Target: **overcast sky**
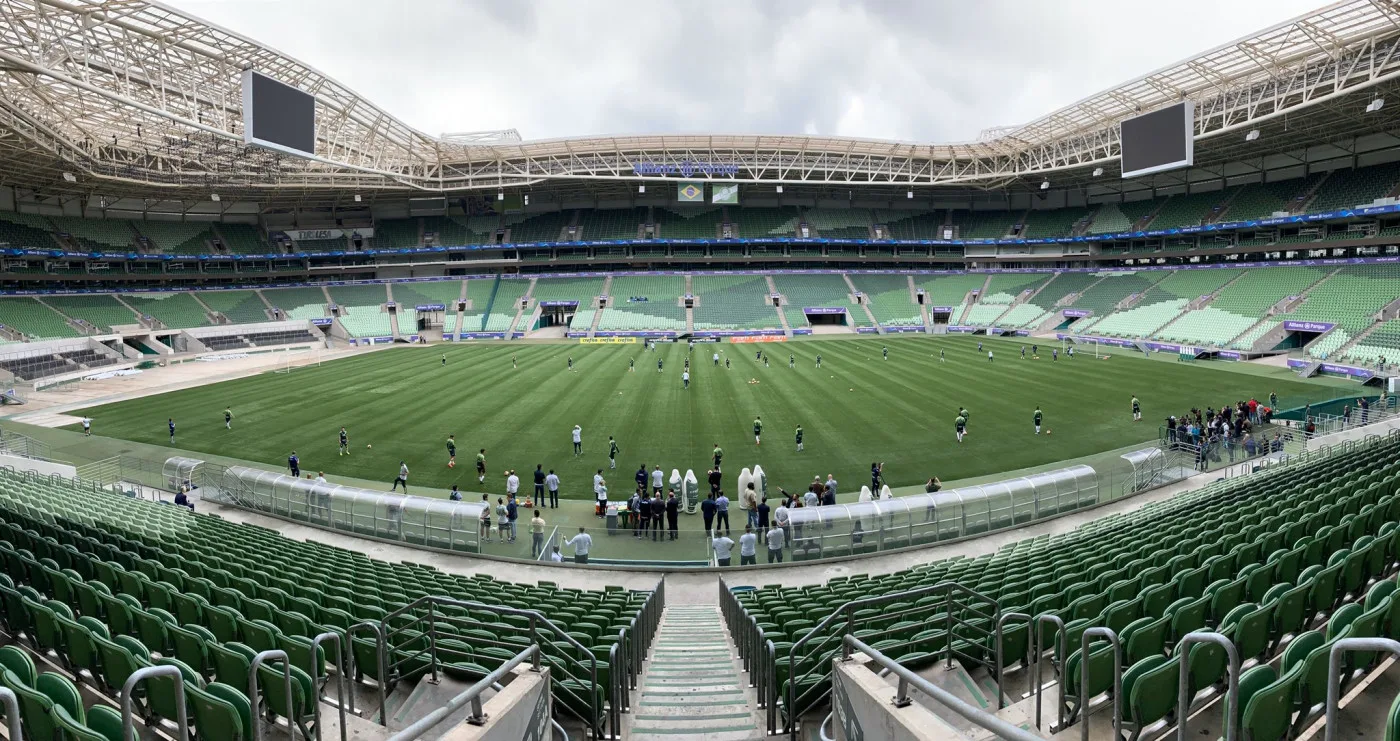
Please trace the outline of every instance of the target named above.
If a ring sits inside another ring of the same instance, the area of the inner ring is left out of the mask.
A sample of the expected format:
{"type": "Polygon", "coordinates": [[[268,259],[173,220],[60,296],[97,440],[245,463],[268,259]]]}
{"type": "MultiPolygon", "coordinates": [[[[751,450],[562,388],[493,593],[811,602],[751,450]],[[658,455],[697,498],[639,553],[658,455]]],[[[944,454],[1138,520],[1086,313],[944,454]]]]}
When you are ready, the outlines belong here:
{"type": "Polygon", "coordinates": [[[881,0],[765,0],[717,2],[651,0],[170,0],[173,5],[301,60],[344,83],[411,125],[430,134],[516,127],[526,139],[633,133],[797,133],[943,142],[971,140],[984,128],[1023,123],[1096,92],[1319,7],[1318,0],[881,0]]]}

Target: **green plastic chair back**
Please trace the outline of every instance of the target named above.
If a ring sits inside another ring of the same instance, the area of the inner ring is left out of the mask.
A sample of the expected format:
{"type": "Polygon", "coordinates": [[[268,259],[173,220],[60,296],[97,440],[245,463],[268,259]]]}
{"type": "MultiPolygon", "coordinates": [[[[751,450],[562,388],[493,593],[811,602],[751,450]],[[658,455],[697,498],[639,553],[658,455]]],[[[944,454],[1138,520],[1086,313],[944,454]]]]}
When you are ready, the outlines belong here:
{"type": "Polygon", "coordinates": [[[65,741],[107,741],[106,737],[101,733],[89,727],[82,722],[75,719],[62,707],[55,706],[50,709],[50,714],[52,722],[65,741]]]}
{"type": "MultiPolygon", "coordinates": [[[[122,737],[123,725],[121,713],[116,709],[102,705],[95,705],[87,710],[86,726],[99,734],[106,741],[123,741],[122,737]]],[[[126,741],[136,741],[139,737],[134,727],[132,733],[126,741]]]]}
{"type": "Polygon", "coordinates": [[[32,658],[18,646],[10,646],[0,647],[0,666],[5,670],[13,672],[18,679],[27,685],[33,685],[38,674],[37,668],[32,658]]]}
{"type": "Polygon", "coordinates": [[[252,721],[251,707],[246,695],[230,686],[220,683],[212,683],[204,688],[186,687],[186,694],[189,707],[194,719],[195,730],[199,738],[208,741],[243,741],[249,737],[252,721]]]}
{"type": "Polygon", "coordinates": [[[1288,737],[1296,682],[1302,670],[1294,670],[1276,678],[1273,682],[1253,692],[1247,699],[1243,699],[1243,676],[1241,682],[1242,705],[1244,710],[1241,720],[1242,737],[1256,741],[1278,741],[1288,737]]]}

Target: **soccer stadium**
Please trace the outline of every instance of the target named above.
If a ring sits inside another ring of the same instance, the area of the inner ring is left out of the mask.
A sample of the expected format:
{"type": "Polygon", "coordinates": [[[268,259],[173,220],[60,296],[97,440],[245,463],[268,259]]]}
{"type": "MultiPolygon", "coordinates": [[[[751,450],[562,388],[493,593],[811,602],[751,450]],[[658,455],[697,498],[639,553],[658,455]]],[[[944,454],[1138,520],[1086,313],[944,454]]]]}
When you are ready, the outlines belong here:
{"type": "Polygon", "coordinates": [[[1344,0],[1147,73],[1029,121],[951,144],[821,135],[676,134],[523,138],[515,129],[430,136],[305,62],[165,4],[137,0],[0,0],[0,733],[13,741],[756,739],[1275,739],[1400,738],[1400,109],[1400,9],[1388,0],[1344,0]]]}

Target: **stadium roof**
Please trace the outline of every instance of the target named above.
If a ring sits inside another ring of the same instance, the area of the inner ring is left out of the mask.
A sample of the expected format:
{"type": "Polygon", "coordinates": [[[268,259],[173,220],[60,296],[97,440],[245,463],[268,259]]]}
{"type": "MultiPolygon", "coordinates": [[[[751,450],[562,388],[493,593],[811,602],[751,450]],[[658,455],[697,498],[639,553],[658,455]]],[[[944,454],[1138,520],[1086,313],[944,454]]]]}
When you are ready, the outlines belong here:
{"type": "Polygon", "coordinates": [[[1400,82],[1400,1],[1346,0],[1232,42],[1079,101],[1024,125],[987,130],[977,141],[942,144],[815,136],[685,135],[594,137],[520,141],[514,131],[434,137],[414,129],[326,74],[241,35],[161,4],[134,0],[0,0],[0,179],[53,192],[107,192],[160,198],[162,191],[200,189],[251,198],[324,192],[438,194],[547,184],[556,181],[637,181],[687,178],[768,183],[997,188],[1054,174],[1058,183],[1085,182],[1095,167],[1117,175],[1118,121],[1188,97],[1196,102],[1197,164],[1218,164],[1397,128],[1399,105],[1363,115],[1364,105],[1400,82]],[[243,146],[241,72],[250,67],[317,95],[317,159],[306,159],[243,146]],[[1245,147],[1243,130],[1262,128],[1267,135],[1245,147]]]}

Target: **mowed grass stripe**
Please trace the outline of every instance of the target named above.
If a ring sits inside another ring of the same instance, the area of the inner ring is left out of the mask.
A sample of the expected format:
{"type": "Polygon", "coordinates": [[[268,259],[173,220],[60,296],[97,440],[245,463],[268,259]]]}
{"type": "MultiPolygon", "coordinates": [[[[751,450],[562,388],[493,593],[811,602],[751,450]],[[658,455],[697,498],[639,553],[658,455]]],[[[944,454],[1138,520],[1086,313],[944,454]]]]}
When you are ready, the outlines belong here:
{"type": "Polygon", "coordinates": [[[767,346],[771,368],[754,362],[750,345],[699,345],[694,353],[691,390],[680,386],[685,344],[644,351],[642,345],[492,344],[402,348],[371,353],[283,374],[269,373],[85,410],[100,435],[165,446],[167,417],[177,421],[177,448],[281,465],[295,449],[304,470],[391,483],[400,460],[408,462],[413,493],[439,496],[455,482],[467,491],[502,492],[504,469],[518,469],[527,492],[535,463],[560,473],[565,498],[591,499],[591,473],[602,467],[615,495],[631,490],[631,475],[642,462],[705,476],[713,443],[724,446],[727,489],[741,468],[762,464],[773,485],[800,491],[813,475],[836,474],[843,500],[848,502],[869,479],[869,463],[883,460],[891,486],[919,484],[932,474],[950,480],[1051,463],[1154,439],[1159,420],[1172,413],[1277,392],[1286,406],[1342,395],[1335,387],[1121,355],[1102,362],[1088,355],[1052,362],[1046,345],[1039,360],[1019,360],[1019,340],[983,339],[998,357],[990,364],[972,337],[913,337],[799,342],[767,346]],[[959,404],[972,411],[968,441],[958,446],[951,428],[959,404]],[[1030,417],[1039,403],[1054,437],[1034,437],[1030,417]],[[489,479],[478,485],[472,460],[481,447],[487,448],[489,479]],[[622,448],[617,471],[607,471],[606,442],[611,433],[622,448]],[[573,457],[568,433],[575,423],[584,426],[584,456],[573,457]],[[342,424],[350,430],[352,456],[336,456],[336,433],[342,424]],[[457,434],[459,466],[446,468],[446,435],[457,434]],[[1142,399],[1145,422],[1133,424],[1128,401],[1134,393],[1142,399]],[[763,446],[753,445],[751,422],[759,414],[765,425],[763,446]],[[793,429],[799,422],[806,430],[806,452],[794,450],[793,429]],[[708,358],[717,348],[730,358],[732,369],[715,368],[708,358]],[[226,405],[235,411],[234,430],[224,430],[221,413],[226,405]],[[627,373],[627,358],[637,359],[636,373],[627,373]],[[880,360],[880,347],[890,347],[890,361],[880,360]],[[788,353],[797,356],[797,369],[787,368],[788,353]],[[665,359],[666,372],[656,374],[656,359],[665,359]],[[815,354],[823,354],[824,368],[814,368],[815,354]],[[577,372],[565,369],[572,356],[577,372]]]}

